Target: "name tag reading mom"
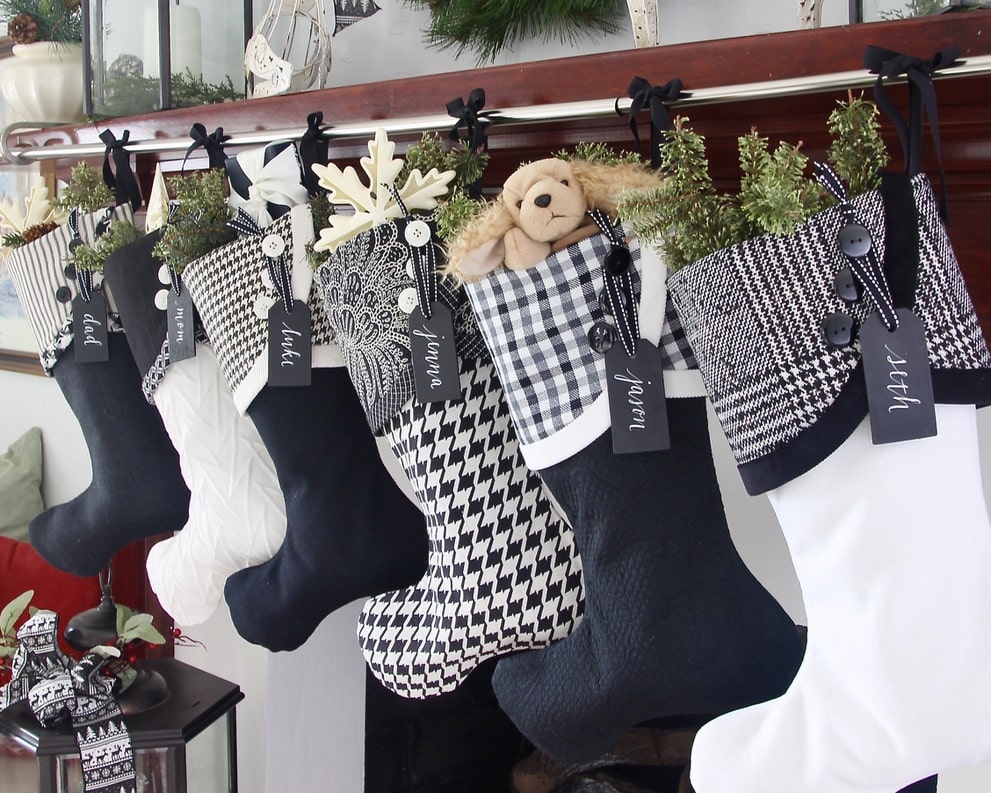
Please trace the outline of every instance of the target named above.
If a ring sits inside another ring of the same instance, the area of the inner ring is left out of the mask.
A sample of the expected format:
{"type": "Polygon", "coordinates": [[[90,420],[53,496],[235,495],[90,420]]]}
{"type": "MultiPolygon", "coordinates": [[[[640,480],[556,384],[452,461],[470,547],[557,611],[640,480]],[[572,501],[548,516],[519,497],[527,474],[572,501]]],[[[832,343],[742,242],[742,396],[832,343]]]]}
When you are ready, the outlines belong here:
{"type": "Polygon", "coordinates": [[[449,309],[438,301],[431,304],[431,317],[426,319],[418,305],[410,313],[409,327],[413,370],[417,398],[419,402],[460,401],[462,397],[458,362],[452,316],[449,309]]]}
{"type": "Polygon", "coordinates": [[[192,300],[188,291],[184,287],[177,297],[174,290],[170,288],[168,292],[167,307],[169,352],[171,363],[195,357],[194,320],[194,312],[192,300]]]}
{"type": "Polygon", "coordinates": [[[299,300],[295,300],[291,312],[287,313],[281,301],[276,302],[269,311],[268,352],[268,385],[275,387],[286,387],[307,386],[311,384],[312,353],[311,340],[311,314],[307,305],[299,300]]]}
{"type": "Polygon", "coordinates": [[[109,360],[109,354],[107,330],[107,311],[105,299],[100,291],[93,290],[90,299],[87,303],[79,294],[74,298],[72,306],[73,320],[73,336],[74,358],[77,363],[105,362],[109,360]]]}
{"type": "Polygon", "coordinates": [[[614,453],[619,454],[668,450],[670,443],[661,359],[658,349],[648,341],[639,339],[635,357],[629,357],[622,344],[615,343],[605,355],[608,397],[614,453]]]}
{"type": "Polygon", "coordinates": [[[937,432],[933,392],[927,345],[921,321],[910,309],[897,309],[899,327],[893,332],[889,332],[876,312],[867,318],[860,334],[873,443],[877,445],[934,436],[937,432]]]}

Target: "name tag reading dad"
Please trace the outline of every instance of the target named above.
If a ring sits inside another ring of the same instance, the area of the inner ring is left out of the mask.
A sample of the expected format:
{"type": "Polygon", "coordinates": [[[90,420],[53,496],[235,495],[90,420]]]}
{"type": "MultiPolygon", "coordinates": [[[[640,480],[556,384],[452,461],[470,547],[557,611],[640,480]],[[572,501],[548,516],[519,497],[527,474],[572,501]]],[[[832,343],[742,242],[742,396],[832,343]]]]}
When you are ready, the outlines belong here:
{"type": "Polygon", "coordinates": [[[167,307],[168,325],[169,357],[172,363],[195,357],[194,320],[194,312],[192,300],[188,291],[184,287],[178,296],[171,287],[168,291],[167,307]]]}
{"type": "Polygon", "coordinates": [[[74,359],[79,363],[105,362],[109,360],[109,354],[107,328],[107,312],[105,299],[101,291],[92,290],[90,302],[85,302],[79,294],[74,298],[72,306],[74,359]]]}
{"type": "Polygon", "coordinates": [[[629,357],[621,343],[614,344],[605,355],[608,397],[614,453],[619,454],[666,450],[670,448],[670,441],[661,360],[659,350],[648,341],[638,339],[636,357],[629,357]]]}
{"type": "Polygon", "coordinates": [[[310,386],[311,382],[312,356],[311,337],[311,314],[307,305],[299,300],[294,300],[291,312],[287,313],[281,301],[276,302],[269,311],[268,354],[268,385],[276,387],[310,386]]]}
{"type": "Polygon", "coordinates": [[[934,436],[937,432],[933,392],[928,352],[923,326],[917,316],[910,309],[902,308],[897,310],[899,326],[895,332],[889,332],[876,312],[867,318],[860,334],[873,443],[877,445],[934,436]]]}
{"type": "Polygon", "coordinates": [[[441,303],[435,301],[431,306],[431,319],[425,319],[419,306],[415,307],[410,314],[409,327],[414,380],[418,402],[422,403],[444,401],[460,401],[462,397],[458,362],[452,316],[449,309],[441,303]]]}

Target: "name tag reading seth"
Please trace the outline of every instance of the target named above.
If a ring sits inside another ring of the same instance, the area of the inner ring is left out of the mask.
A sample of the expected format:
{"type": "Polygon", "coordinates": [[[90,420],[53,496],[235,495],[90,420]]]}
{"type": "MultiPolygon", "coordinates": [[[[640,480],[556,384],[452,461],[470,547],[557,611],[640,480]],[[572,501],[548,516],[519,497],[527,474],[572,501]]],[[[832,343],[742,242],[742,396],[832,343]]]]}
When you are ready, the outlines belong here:
{"type": "Polygon", "coordinates": [[[935,436],[937,432],[934,402],[928,352],[923,328],[919,319],[911,310],[897,309],[899,328],[890,333],[877,314],[870,315],[865,322],[860,335],[873,443],[882,444],[935,436]]]}

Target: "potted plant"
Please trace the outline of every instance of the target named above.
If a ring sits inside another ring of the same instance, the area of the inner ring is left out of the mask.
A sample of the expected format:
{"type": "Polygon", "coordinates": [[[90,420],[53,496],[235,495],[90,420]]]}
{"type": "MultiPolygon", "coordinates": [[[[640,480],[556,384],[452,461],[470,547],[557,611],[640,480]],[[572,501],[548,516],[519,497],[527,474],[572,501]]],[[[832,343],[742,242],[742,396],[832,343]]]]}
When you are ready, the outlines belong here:
{"type": "Polygon", "coordinates": [[[74,122],[82,120],[83,69],[82,64],[82,22],[80,0],[0,0],[0,17],[7,20],[7,34],[14,42],[13,50],[14,60],[0,72],[0,91],[12,110],[12,121],[74,122]]]}

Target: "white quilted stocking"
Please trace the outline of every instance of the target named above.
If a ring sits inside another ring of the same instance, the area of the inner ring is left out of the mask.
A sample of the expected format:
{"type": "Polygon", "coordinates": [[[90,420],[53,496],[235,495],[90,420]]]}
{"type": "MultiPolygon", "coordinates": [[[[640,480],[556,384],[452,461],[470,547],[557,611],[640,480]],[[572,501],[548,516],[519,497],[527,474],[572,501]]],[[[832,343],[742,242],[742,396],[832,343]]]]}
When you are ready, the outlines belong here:
{"type": "Polygon", "coordinates": [[[991,756],[991,630],[991,534],[981,482],[974,407],[938,405],[938,437],[881,446],[872,446],[867,421],[832,455],[809,472],[769,493],[790,549],[805,601],[809,627],[807,655],[792,685],[780,698],[716,718],[700,730],[693,748],[691,780],[697,793],[889,793],[935,772],[980,762],[991,756]]]}
{"type": "Polygon", "coordinates": [[[199,344],[196,357],[171,364],[155,393],[155,402],[170,437],[180,456],[181,471],[191,493],[188,522],[178,534],[155,545],[147,556],[147,572],[152,587],[166,611],[181,625],[196,625],[211,616],[222,598],[226,577],[237,571],[269,560],[281,546],[286,532],[285,505],[272,460],[251,420],[237,411],[231,393],[211,346],[199,344]]]}

